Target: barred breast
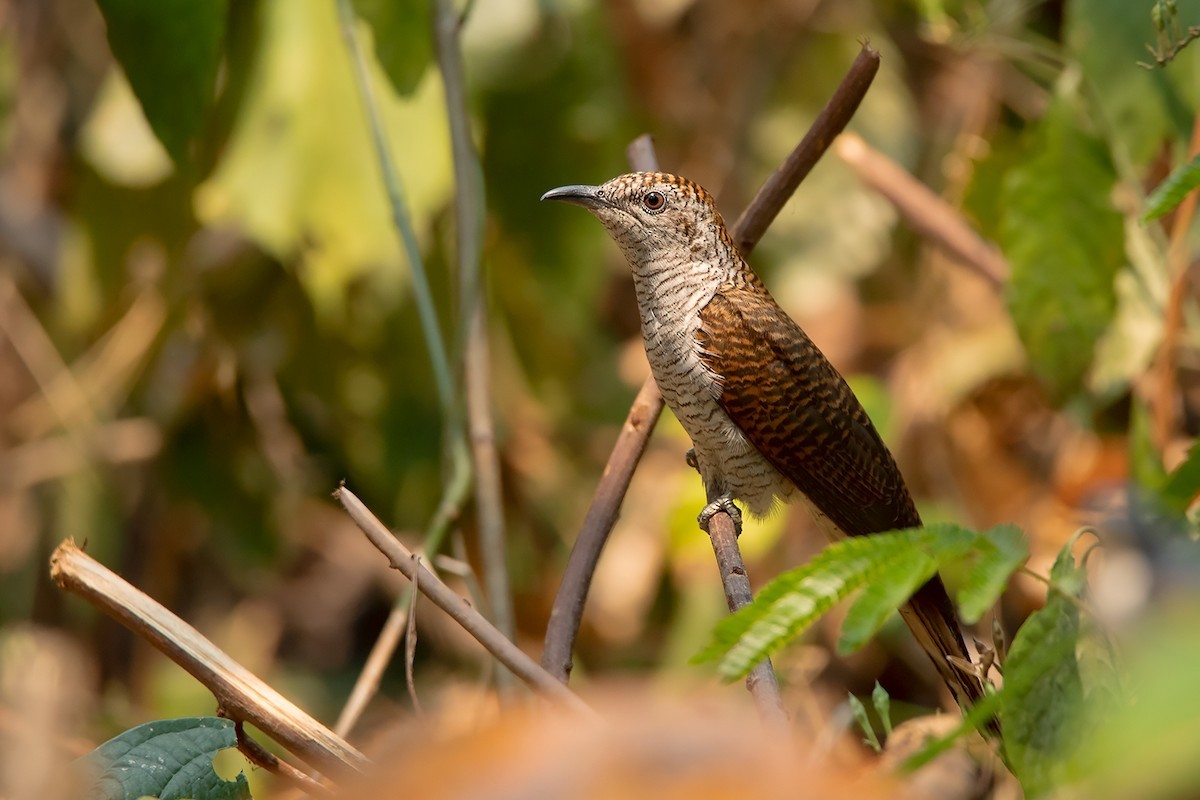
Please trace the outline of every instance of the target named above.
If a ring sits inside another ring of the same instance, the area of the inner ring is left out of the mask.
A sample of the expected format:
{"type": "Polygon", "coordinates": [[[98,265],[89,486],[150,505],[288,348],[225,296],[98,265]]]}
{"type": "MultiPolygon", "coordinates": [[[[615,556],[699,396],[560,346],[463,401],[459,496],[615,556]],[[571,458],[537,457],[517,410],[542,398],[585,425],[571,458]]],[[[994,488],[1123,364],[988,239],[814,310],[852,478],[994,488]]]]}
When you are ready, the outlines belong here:
{"type": "Polygon", "coordinates": [[[770,513],[776,497],[786,501],[792,497],[795,487],[764,458],[718,404],[722,381],[703,363],[696,335],[700,325],[700,313],[726,280],[727,273],[703,261],[669,268],[635,270],[634,279],[638,297],[644,343],[651,369],[665,401],[692,440],[699,470],[711,498],[727,495],[742,501],[751,513],[760,516],[770,513]]]}

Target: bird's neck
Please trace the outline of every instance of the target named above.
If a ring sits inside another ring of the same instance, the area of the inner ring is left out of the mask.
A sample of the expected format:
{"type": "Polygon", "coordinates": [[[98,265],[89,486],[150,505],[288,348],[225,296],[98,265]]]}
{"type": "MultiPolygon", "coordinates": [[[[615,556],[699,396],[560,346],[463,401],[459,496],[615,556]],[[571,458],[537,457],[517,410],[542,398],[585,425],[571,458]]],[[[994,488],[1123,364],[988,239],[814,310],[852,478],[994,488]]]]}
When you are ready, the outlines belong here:
{"type": "Polygon", "coordinates": [[[723,287],[747,287],[762,284],[732,245],[719,238],[711,241],[695,242],[693,247],[681,247],[659,252],[639,252],[631,248],[625,252],[632,274],[638,301],[644,319],[648,311],[664,321],[693,317],[723,287]]]}
{"type": "Polygon", "coordinates": [[[697,257],[640,261],[632,266],[633,280],[644,328],[648,323],[672,326],[689,324],[697,318],[700,311],[720,288],[727,283],[728,271],[726,265],[697,257]]]}

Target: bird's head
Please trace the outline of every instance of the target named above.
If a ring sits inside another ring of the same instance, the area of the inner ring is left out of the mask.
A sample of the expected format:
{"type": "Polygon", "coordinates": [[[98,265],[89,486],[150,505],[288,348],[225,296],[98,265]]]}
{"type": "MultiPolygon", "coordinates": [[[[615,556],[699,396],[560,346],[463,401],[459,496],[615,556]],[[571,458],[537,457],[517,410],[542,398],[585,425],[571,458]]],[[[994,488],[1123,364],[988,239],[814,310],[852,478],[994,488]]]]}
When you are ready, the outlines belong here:
{"type": "Polygon", "coordinates": [[[541,200],[554,199],[585,207],[604,224],[610,235],[621,247],[634,269],[661,264],[681,257],[707,260],[724,250],[734,250],[733,245],[711,195],[702,187],[688,179],[661,172],[640,172],[618,176],[598,186],[573,185],[557,188],[545,193],[541,200]]]}

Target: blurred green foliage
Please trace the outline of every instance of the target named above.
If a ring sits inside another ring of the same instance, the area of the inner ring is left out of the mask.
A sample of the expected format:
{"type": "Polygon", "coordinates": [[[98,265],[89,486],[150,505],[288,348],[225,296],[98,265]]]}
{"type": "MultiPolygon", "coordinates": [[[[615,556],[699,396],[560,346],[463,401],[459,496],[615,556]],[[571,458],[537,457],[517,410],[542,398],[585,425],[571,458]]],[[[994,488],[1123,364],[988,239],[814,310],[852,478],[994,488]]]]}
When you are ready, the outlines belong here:
{"type": "MultiPolygon", "coordinates": [[[[997,241],[1012,270],[1005,307],[900,223],[897,211],[833,157],[823,159],[769,232],[753,261],[779,298],[858,387],[925,506],[982,527],[1013,518],[1027,530],[1034,558],[1058,552],[1073,526],[1097,520],[1162,575],[1152,520],[1181,519],[1196,495],[1194,457],[1169,471],[1197,429],[1194,308],[1181,315],[1171,440],[1153,433],[1163,404],[1142,402],[1173,281],[1167,243],[1176,218],[1144,224],[1146,191],[1189,160],[1200,58],[1191,46],[1160,70],[1137,67],[1156,38],[1149,0],[794,2],[482,0],[464,6],[463,35],[472,125],[489,197],[484,252],[496,415],[521,637],[540,639],[563,561],[643,369],[629,277],[598,225],[577,211],[536,202],[550,186],[602,180],[625,170],[624,145],[643,130],[656,134],[660,162],[713,188],[730,219],[804,133],[866,37],[884,54],[883,70],[851,127],[961,210],[983,236],[997,241]],[[1151,523],[1120,505],[1131,478],[1152,498],[1151,523]]],[[[129,0],[30,0],[0,26],[0,83],[5,155],[0,167],[0,624],[32,619],[74,631],[97,658],[102,701],[90,733],[101,739],[189,696],[153,655],[45,582],[45,556],[63,536],[87,539],[89,551],[331,718],[341,704],[396,591],[327,498],[341,478],[406,537],[433,515],[446,471],[442,420],[403,257],[331,0],[262,0],[134,3],[129,0]]],[[[687,444],[674,420],[664,420],[639,473],[596,586],[577,661],[592,674],[657,669],[677,675],[723,610],[693,517],[704,492],[680,458],[687,444]]],[[[452,170],[444,96],[425,1],[356,0],[372,84],[447,335],[459,323],[452,170]]],[[[815,551],[803,516],[779,512],[745,538],[752,574],[766,578],[804,561],[815,551]]],[[[845,646],[859,647],[884,624],[899,595],[940,559],[909,550],[854,610],[845,646]]],[[[980,620],[1026,552],[1008,527],[960,577],[969,619],[980,620]]],[[[475,654],[442,629],[422,641],[417,672],[424,689],[473,673],[475,654]]],[[[932,702],[932,690],[890,659],[872,675],[836,658],[821,678],[932,702]]],[[[1131,745],[1114,730],[1027,781],[1032,790],[1077,777],[1067,767],[1131,745]]],[[[1015,627],[1032,611],[1027,586],[1007,592],[1004,619],[1015,627]]],[[[1192,647],[1167,618],[1155,629],[1170,652],[1192,647]]],[[[468,562],[475,556],[471,508],[458,521],[468,562]]],[[[1200,24],[1200,0],[1177,0],[1180,21],[1200,24]]],[[[385,676],[385,699],[403,696],[397,669],[385,676]]],[[[1194,609],[1194,587],[1184,580],[1179,605],[1194,609]]]]}

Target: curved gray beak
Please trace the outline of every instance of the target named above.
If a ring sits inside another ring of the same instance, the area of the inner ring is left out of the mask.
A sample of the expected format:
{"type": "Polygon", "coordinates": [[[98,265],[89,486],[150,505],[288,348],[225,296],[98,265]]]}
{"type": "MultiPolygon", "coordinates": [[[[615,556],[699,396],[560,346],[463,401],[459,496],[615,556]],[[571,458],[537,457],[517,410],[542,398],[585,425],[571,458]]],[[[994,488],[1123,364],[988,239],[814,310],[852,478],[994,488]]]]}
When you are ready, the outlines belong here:
{"type": "Polygon", "coordinates": [[[549,199],[557,200],[589,208],[595,208],[603,205],[604,201],[600,194],[600,187],[589,185],[570,185],[553,189],[547,192],[541,197],[542,202],[549,199]]]}

